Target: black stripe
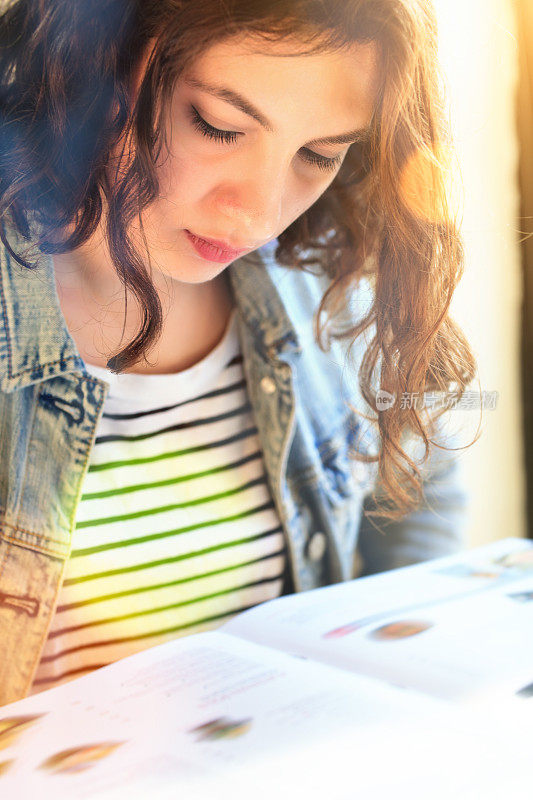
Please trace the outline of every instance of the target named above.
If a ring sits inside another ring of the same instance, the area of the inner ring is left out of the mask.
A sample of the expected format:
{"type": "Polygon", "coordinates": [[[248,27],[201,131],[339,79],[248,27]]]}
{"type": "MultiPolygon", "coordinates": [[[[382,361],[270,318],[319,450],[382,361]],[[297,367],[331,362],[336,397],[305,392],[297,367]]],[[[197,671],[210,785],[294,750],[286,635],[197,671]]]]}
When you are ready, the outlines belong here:
{"type": "MultiPolygon", "coordinates": [[[[118,568],[104,572],[90,574],[67,579],[63,580],[63,586],[70,586],[91,580],[95,580],[157,567],[162,565],[175,563],[187,559],[206,555],[216,551],[244,544],[249,544],[271,535],[282,532],[282,526],[278,527],[256,535],[247,538],[235,540],[225,543],[221,543],[201,550],[193,551],[170,558],[147,562],[122,568],[118,568]]],[[[271,507],[270,505],[260,507],[253,511],[261,511],[271,507]]]]}
{"type": "Polygon", "coordinates": [[[185,584],[190,582],[224,574],[238,569],[242,569],[272,559],[286,556],[286,547],[281,548],[283,549],[250,560],[219,569],[193,575],[168,582],[143,586],[99,596],[87,598],[82,601],[67,603],[56,607],[56,614],[57,614],[94,604],[116,600],[124,597],[185,584]]]}
{"type": "Polygon", "coordinates": [[[230,384],[226,387],[214,390],[209,392],[172,405],[151,409],[151,410],[128,414],[117,414],[103,413],[102,417],[107,419],[118,420],[127,420],[136,419],[159,413],[163,413],[202,400],[210,399],[224,395],[240,389],[245,388],[246,384],[245,380],[241,380],[235,383],[230,384]]]}
{"type": "Polygon", "coordinates": [[[35,679],[32,685],[41,685],[61,680],[67,677],[72,677],[76,675],[80,675],[85,672],[89,673],[91,672],[109,665],[108,663],[91,665],[66,671],[57,676],[41,679],[35,679]]]}
{"type": "Polygon", "coordinates": [[[239,415],[249,412],[251,408],[249,401],[243,405],[231,411],[209,417],[198,419],[184,423],[180,423],[157,430],[142,434],[134,435],[107,435],[95,438],[95,444],[99,444],[117,441],[141,441],[174,431],[180,431],[226,420],[239,415]]]}
{"type": "MultiPolygon", "coordinates": [[[[49,639],[54,639],[60,636],[74,632],[104,625],[159,613],[165,611],[181,608],[205,601],[229,595],[236,592],[262,585],[271,584],[282,579],[284,574],[283,570],[279,574],[271,577],[267,577],[240,585],[175,603],[143,610],[96,620],[55,630],[49,633],[49,639]]],[[[52,661],[70,651],[61,651],[61,653],[55,654],[44,659],[44,661],[52,661]]]]}
{"type": "Polygon", "coordinates": [[[256,426],[242,430],[230,437],[205,444],[199,445],[176,451],[171,451],[151,456],[135,458],[128,460],[113,461],[97,464],[89,464],[88,472],[94,472],[126,466],[145,464],[160,460],[188,455],[228,445],[237,442],[250,436],[257,435],[258,431],[256,426]]]}
{"type": "Polygon", "coordinates": [[[243,357],[242,353],[239,353],[239,354],[233,357],[229,363],[228,361],[227,367],[235,366],[235,365],[244,363],[243,362],[243,357]]]}
{"type": "MultiPolygon", "coordinates": [[[[106,524],[111,524],[115,522],[122,522],[132,519],[137,519],[180,509],[194,507],[236,495],[253,487],[266,484],[266,475],[261,476],[232,489],[180,503],[170,504],[163,506],[111,517],[97,518],[77,523],[76,530],[106,524]]],[[[153,536],[143,537],[111,543],[107,545],[98,546],[90,550],[85,550],[84,553],[95,552],[120,546],[164,537],[176,533],[193,530],[199,527],[206,526],[215,521],[192,525],[182,528],[176,529],[172,532],[166,532],[153,536]]]]}
{"type": "MultiPolygon", "coordinates": [[[[116,645],[136,641],[140,641],[151,638],[177,632],[185,629],[230,617],[248,610],[255,607],[258,603],[254,603],[237,609],[233,611],[223,613],[204,618],[193,622],[143,634],[136,636],[122,637],[110,640],[91,643],[86,643],[75,648],[71,648],[53,656],[45,657],[41,659],[42,662],[55,660],[54,659],[71,653],[103,646],[116,645]]],[[[60,679],[65,676],[58,676],[53,680],[60,679]]]]}

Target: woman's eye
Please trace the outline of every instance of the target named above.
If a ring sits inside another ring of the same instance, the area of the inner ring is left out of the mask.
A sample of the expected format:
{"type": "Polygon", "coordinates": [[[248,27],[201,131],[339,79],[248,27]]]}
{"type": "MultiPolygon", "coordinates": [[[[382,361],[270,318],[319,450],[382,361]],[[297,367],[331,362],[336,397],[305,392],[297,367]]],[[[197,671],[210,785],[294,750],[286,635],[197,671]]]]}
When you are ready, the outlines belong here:
{"type": "Polygon", "coordinates": [[[210,125],[202,118],[194,106],[190,105],[190,109],[191,117],[193,125],[203,136],[221,142],[230,144],[236,142],[238,137],[244,134],[238,132],[221,130],[210,125]]]}
{"type": "MultiPolygon", "coordinates": [[[[195,129],[205,137],[220,142],[228,144],[233,144],[237,141],[238,137],[244,135],[242,132],[221,130],[212,126],[203,119],[195,107],[191,105],[190,110],[191,121],[195,129]]],[[[343,154],[332,158],[323,156],[305,148],[302,148],[301,155],[302,160],[324,171],[333,171],[340,165],[343,159],[343,154]]]]}
{"type": "Polygon", "coordinates": [[[334,170],[342,163],[343,155],[339,155],[335,157],[331,158],[319,155],[313,151],[304,148],[303,151],[304,155],[301,156],[303,160],[323,170],[330,171],[334,170]]]}

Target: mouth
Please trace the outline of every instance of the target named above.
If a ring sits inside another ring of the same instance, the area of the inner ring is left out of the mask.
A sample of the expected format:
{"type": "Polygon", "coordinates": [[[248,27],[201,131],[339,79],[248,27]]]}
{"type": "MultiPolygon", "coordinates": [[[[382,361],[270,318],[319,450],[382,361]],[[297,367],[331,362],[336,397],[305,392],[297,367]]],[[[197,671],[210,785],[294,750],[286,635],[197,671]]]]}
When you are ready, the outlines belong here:
{"type": "Polygon", "coordinates": [[[185,228],[185,233],[190,242],[198,254],[204,259],[218,263],[224,263],[229,262],[241,256],[250,250],[246,248],[240,249],[231,248],[227,243],[219,240],[209,239],[198,236],[185,228]]]}

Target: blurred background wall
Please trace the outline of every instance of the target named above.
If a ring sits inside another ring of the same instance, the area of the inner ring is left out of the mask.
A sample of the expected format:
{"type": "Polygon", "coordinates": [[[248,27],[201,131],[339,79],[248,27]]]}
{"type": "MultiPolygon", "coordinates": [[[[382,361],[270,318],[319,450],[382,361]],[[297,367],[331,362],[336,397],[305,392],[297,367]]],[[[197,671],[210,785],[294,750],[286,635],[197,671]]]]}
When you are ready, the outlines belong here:
{"type": "MultiPolygon", "coordinates": [[[[434,0],[439,20],[441,56],[446,78],[452,122],[464,186],[463,228],[466,250],[465,273],[453,303],[452,313],[467,335],[479,362],[480,389],[499,392],[496,410],[483,410],[480,440],[461,455],[467,487],[472,497],[467,543],[473,546],[508,536],[526,536],[526,502],[520,368],[522,296],[522,278],[519,233],[523,228],[520,212],[516,110],[519,63],[516,4],[511,0],[434,0]]],[[[452,411],[465,434],[465,442],[474,435],[479,421],[479,410],[452,411]]]]}
{"type": "Polygon", "coordinates": [[[514,0],[516,15],[520,76],[518,88],[518,111],[517,116],[520,147],[519,172],[522,235],[521,242],[523,269],[523,304],[524,312],[522,322],[522,389],[526,475],[526,489],[528,520],[528,536],[533,539],[533,0],[514,0]]]}

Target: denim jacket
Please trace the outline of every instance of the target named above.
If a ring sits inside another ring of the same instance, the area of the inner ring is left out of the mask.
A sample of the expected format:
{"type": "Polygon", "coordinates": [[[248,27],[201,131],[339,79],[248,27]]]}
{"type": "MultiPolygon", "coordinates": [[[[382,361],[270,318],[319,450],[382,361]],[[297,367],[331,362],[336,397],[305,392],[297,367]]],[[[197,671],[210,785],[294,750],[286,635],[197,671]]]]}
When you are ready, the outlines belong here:
{"type": "MultiPolygon", "coordinates": [[[[274,502],[285,532],[293,590],[301,591],[354,577],[354,555],[357,547],[364,574],[447,554],[460,546],[466,498],[457,475],[458,462],[440,455],[429,460],[425,473],[426,499],[422,507],[380,531],[362,515],[376,480],[376,468],[351,459],[350,448],[376,452],[374,429],[353,408],[365,408],[353,373],[346,367],[343,349],[336,343],[324,354],[313,338],[313,316],[326,285],[324,278],[279,266],[274,259],[275,241],[233,263],[229,268],[238,317],[248,390],[263,450],[265,468],[274,502]]],[[[20,698],[28,693],[52,619],[75,526],[76,512],[98,424],[109,385],[89,374],[67,327],[58,301],[51,257],[41,256],[37,269],[22,268],[1,248],[0,261],[0,705],[20,698]]],[[[363,314],[369,298],[355,293],[351,308],[363,314]]],[[[357,366],[365,346],[357,342],[354,361],[357,366]]]]}

